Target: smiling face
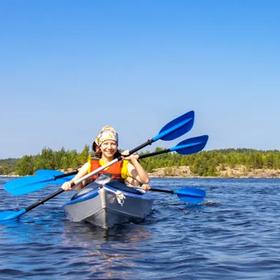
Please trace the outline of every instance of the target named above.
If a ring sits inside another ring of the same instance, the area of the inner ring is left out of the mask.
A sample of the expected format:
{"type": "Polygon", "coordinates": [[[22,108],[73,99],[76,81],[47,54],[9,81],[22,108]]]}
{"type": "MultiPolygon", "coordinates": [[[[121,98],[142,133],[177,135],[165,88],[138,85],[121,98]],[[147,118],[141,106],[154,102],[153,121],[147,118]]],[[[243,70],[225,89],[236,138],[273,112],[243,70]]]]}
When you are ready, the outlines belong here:
{"type": "Polygon", "coordinates": [[[112,160],[114,156],[118,149],[117,142],[113,140],[106,140],[102,142],[100,146],[100,149],[102,153],[102,157],[109,160],[112,160]]]}

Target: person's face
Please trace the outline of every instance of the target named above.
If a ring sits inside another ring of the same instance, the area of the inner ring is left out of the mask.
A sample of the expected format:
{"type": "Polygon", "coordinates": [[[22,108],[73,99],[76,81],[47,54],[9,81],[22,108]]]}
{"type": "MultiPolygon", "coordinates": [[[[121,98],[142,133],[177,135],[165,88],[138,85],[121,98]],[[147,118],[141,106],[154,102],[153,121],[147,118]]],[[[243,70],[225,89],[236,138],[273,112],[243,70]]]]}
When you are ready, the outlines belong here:
{"type": "Polygon", "coordinates": [[[101,151],[104,156],[110,158],[114,156],[114,155],[117,151],[117,145],[116,141],[112,140],[105,140],[100,146],[101,151]]]}

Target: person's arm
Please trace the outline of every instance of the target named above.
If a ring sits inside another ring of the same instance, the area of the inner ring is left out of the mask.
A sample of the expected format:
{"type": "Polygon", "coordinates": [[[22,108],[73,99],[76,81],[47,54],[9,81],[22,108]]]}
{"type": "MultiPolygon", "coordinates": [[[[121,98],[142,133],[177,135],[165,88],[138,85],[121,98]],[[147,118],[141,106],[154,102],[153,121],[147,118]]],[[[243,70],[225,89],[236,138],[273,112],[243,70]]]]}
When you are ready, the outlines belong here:
{"type": "Polygon", "coordinates": [[[128,169],[129,175],[141,184],[148,184],[149,182],[149,177],[147,173],[138,161],[139,155],[133,154],[129,156],[125,158],[125,159],[129,161],[128,165],[128,169]]]}
{"type": "MultiPolygon", "coordinates": [[[[88,173],[89,164],[88,162],[84,164],[79,170],[79,171],[71,180],[64,183],[63,184],[61,187],[62,189],[66,191],[71,190],[72,190],[73,186],[73,185],[75,181],[76,180],[84,176],[88,173]]],[[[79,186],[74,186],[77,187],[79,186]]]]}

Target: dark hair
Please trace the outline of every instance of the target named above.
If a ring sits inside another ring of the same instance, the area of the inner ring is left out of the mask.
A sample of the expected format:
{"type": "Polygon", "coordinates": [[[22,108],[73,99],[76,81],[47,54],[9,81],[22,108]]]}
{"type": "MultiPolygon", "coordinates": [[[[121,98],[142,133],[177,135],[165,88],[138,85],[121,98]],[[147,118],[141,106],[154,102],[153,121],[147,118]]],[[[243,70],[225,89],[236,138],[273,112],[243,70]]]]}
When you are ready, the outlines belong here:
{"type": "Polygon", "coordinates": [[[95,141],[93,141],[92,146],[92,151],[95,152],[96,152],[96,149],[97,145],[95,141]]]}

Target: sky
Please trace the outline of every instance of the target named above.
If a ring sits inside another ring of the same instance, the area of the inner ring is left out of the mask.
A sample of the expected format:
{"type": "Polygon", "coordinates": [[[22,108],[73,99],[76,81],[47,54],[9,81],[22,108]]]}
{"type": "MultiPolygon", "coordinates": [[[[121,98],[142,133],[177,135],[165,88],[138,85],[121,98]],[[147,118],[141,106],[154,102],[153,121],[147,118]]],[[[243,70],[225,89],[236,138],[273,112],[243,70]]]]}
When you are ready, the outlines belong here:
{"type": "Polygon", "coordinates": [[[280,104],[280,1],[273,0],[80,0],[0,0],[0,159],[39,154],[43,148],[74,150],[81,151],[85,145],[90,145],[101,127],[108,124],[116,128],[119,133],[121,149],[131,149],[156,135],[165,124],[189,110],[195,110],[194,128],[187,134],[170,142],[159,141],[150,147],[170,147],[187,138],[206,134],[210,136],[205,150],[232,148],[249,148],[267,150],[280,148],[280,116],[278,108],[280,104]]]}

